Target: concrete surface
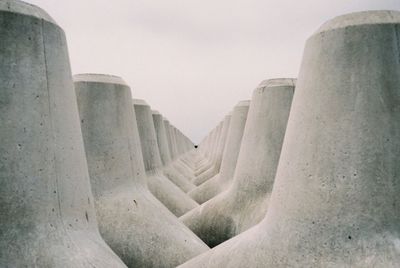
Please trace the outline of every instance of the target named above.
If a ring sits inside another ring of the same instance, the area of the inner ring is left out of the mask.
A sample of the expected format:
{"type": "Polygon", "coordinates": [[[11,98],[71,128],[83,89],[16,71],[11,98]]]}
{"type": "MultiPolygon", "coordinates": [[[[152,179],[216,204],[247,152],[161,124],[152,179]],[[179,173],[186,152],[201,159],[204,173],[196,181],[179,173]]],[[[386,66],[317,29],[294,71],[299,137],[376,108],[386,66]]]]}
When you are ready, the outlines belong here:
{"type": "Polygon", "coordinates": [[[231,115],[226,115],[223,120],[217,143],[216,142],[216,147],[212,162],[212,167],[205,171],[199,174],[197,174],[196,178],[193,182],[194,184],[198,186],[202,184],[220,172],[221,165],[227,137],[231,118],[231,115]]]}
{"type": "Polygon", "coordinates": [[[250,101],[240,101],[234,108],[230,122],[226,144],[222,160],[220,172],[208,181],[188,193],[190,197],[200,204],[202,204],[228,188],[231,184],[236,166],[241,144],[248,112],[250,103],[250,101]]]}
{"type": "Polygon", "coordinates": [[[43,10],[20,1],[3,1],[0,5],[0,126],[0,267],[79,267],[126,267],[118,257],[113,253],[100,236],[96,219],[80,127],[77,107],[64,31],[43,10]]]}
{"type": "Polygon", "coordinates": [[[136,119],[132,104],[131,90],[121,78],[109,75],[93,74],[82,74],[74,77],[83,136],[89,168],[89,173],[95,199],[95,205],[101,233],[105,240],[129,267],[173,267],[207,250],[206,245],[189,230],[165,207],[149,192],[146,183],[146,175],[142,155],[136,119]]]}
{"type": "Polygon", "coordinates": [[[133,99],[133,101],[139,133],[145,168],[147,175],[147,181],[150,192],[158,198],[171,212],[177,216],[180,216],[184,214],[188,211],[198,206],[198,204],[193,200],[177,186],[162,174],[162,163],[160,155],[154,126],[150,106],[142,100],[133,99]]]}
{"type": "Polygon", "coordinates": [[[188,179],[171,165],[172,160],[169,147],[169,144],[163,119],[163,116],[157,111],[152,111],[152,115],[157,139],[157,142],[159,149],[163,165],[163,171],[164,175],[168,177],[175,185],[179,187],[182,191],[187,192],[195,188],[194,184],[188,181],[188,179]]]}
{"type": "Polygon", "coordinates": [[[267,215],[261,224],[207,253],[181,267],[394,267],[398,267],[400,262],[400,187],[399,180],[400,168],[398,161],[400,154],[400,68],[399,57],[400,13],[396,11],[371,11],[340,16],[324,24],[307,42],[272,196],[267,215]]]}
{"type": "Polygon", "coordinates": [[[182,221],[205,242],[211,247],[215,246],[250,228],[260,222],[264,217],[268,206],[284,136],[294,90],[294,79],[271,79],[263,82],[254,90],[243,136],[242,143],[232,184],[229,189],[181,217],[182,221]]]}

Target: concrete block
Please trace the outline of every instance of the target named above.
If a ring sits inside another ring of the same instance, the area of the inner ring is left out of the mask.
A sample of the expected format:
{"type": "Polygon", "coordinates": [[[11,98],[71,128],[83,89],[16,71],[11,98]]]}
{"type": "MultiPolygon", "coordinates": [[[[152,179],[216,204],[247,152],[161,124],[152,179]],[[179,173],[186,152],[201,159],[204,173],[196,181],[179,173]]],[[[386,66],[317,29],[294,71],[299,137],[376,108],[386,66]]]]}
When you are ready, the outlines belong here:
{"type": "Polygon", "coordinates": [[[160,113],[156,111],[152,111],[152,115],[157,139],[157,143],[159,148],[160,154],[163,164],[163,171],[164,175],[168,177],[175,185],[179,187],[182,191],[187,192],[195,188],[194,184],[190,183],[184,176],[171,165],[172,161],[170,153],[169,145],[164,122],[163,117],[160,113]]]}
{"type": "Polygon", "coordinates": [[[223,244],[201,257],[181,267],[398,267],[400,260],[400,200],[399,167],[400,147],[400,66],[399,59],[400,11],[368,11],[341,16],[327,22],[307,41],[274,187],[267,215],[261,223],[247,232],[223,244]]]}
{"type": "Polygon", "coordinates": [[[250,101],[240,101],[234,108],[229,127],[225,149],[223,155],[220,172],[212,178],[188,193],[190,197],[200,204],[204,203],[218,194],[228,189],[232,181],[237,162],[246,121],[250,103],[250,101]]]}
{"type": "Polygon", "coordinates": [[[230,188],[181,217],[182,221],[204,241],[211,247],[215,246],[250,228],[260,222],[264,217],[268,206],[284,136],[295,86],[294,79],[272,79],[264,81],[254,92],[249,110],[233,180],[230,188]]]}
{"type": "Polygon", "coordinates": [[[0,126],[0,267],[104,267],[126,267],[100,237],[94,208],[81,132],[75,95],[69,62],[67,46],[64,32],[46,12],[35,6],[19,1],[10,1],[2,0],[0,6],[0,126]]]}
{"type": "Polygon", "coordinates": [[[173,267],[207,250],[205,244],[191,232],[163,205],[149,192],[146,182],[146,174],[143,161],[135,113],[132,104],[131,90],[121,78],[109,75],[91,74],[82,74],[74,77],[77,95],[79,111],[91,182],[95,199],[95,206],[101,234],[111,247],[129,267],[173,267]]]}
{"type": "Polygon", "coordinates": [[[177,216],[180,216],[199,205],[193,200],[177,186],[166,177],[162,172],[162,161],[160,155],[156,134],[150,107],[145,101],[134,99],[133,101],[139,133],[141,145],[145,167],[147,175],[147,181],[149,189],[169,210],[177,216]]]}

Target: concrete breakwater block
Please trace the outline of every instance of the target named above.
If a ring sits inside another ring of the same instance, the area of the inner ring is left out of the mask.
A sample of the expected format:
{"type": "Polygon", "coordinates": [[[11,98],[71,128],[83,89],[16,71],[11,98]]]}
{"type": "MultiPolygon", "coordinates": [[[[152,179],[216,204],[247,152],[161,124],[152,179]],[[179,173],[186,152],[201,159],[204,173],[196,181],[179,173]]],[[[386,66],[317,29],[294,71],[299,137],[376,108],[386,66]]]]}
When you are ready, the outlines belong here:
{"type": "Polygon", "coordinates": [[[147,181],[149,189],[153,195],[154,195],[173,213],[177,216],[181,216],[199,205],[177,186],[166,177],[162,172],[162,161],[160,155],[150,107],[145,101],[134,99],[133,101],[139,133],[141,145],[145,167],[147,175],[147,181]]]}
{"type": "Polygon", "coordinates": [[[173,267],[207,250],[207,246],[186,227],[148,191],[146,180],[146,174],[142,156],[141,147],[135,113],[132,104],[131,90],[121,78],[109,75],[95,74],[82,74],[74,77],[83,136],[89,169],[89,173],[95,199],[95,206],[101,234],[109,245],[129,267],[173,267]]]}
{"type": "Polygon", "coordinates": [[[112,267],[126,267],[107,245],[99,235],[82,138],[65,36],[63,31],[48,14],[39,8],[23,2],[15,1],[0,1],[0,154],[0,267],[112,267]]]}
{"type": "Polygon", "coordinates": [[[254,90],[248,114],[240,151],[232,184],[227,190],[181,217],[182,221],[205,242],[211,247],[215,246],[259,223],[264,217],[268,206],[285,132],[295,86],[295,80],[288,78],[283,79],[272,79],[264,81],[254,90]]]}
{"type": "Polygon", "coordinates": [[[250,101],[240,101],[234,108],[230,122],[226,144],[223,155],[220,172],[215,176],[187,194],[200,204],[204,203],[218,194],[229,188],[233,178],[241,145],[241,141],[243,136],[246,121],[250,103],[250,101]]]}
{"type": "Polygon", "coordinates": [[[327,22],[307,41],[274,187],[267,215],[259,225],[212,250],[206,254],[189,262],[181,267],[398,267],[400,262],[400,186],[399,181],[400,167],[398,163],[400,156],[400,64],[399,59],[400,11],[370,11],[344,15],[327,22]]]}

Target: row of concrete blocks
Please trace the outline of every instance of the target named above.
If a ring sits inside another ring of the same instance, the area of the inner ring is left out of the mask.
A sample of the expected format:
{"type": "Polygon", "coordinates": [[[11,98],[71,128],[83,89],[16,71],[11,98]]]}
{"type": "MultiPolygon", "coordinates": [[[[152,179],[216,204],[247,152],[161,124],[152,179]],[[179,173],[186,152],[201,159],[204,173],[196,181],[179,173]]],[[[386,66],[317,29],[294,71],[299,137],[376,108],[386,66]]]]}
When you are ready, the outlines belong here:
{"type": "Polygon", "coordinates": [[[109,75],[91,74],[71,75],[66,40],[63,31],[48,14],[39,8],[20,1],[1,1],[0,2],[0,159],[0,267],[175,267],[210,248],[176,218],[199,205],[185,193],[195,187],[187,178],[194,177],[190,163],[186,160],[188,152],[194,149],[193,143],[158,112],[152,111],[145,101],[132,98],[130,88],[121,78],[109,75]]]}
{"type": "Polygon", "coordinates": [[[298,81],[291,79],[274,79],[265,81],[255,90],[251,101],[240,102],[200,145],[198,152],[189,151],[193,145],[142,100],[132,100],[129,87],[118,77],[102,75],[80,75],[71,77],[64,33],[46,13],[36,7],[17,1],[0,1],[1,70],[0,111],[1,132],[0,155],[0,267],[126,267],[174,267],[199,254],[181,267],[397,267],[400,262],[399,159],[400,151],[400,64],[399,56],[400,12],[382,11],[358,13],[339,17],[326,23],[308,40],[298,81]],[[211,250],[175,217],[181,215],[181,220],[211,247],[221,244],[211,250]]]}
{"type": "Polygon", "coordinates": [[[180,266],[184,268],[255,267],[400,267],[400,11],[372,11],[344,15],[327,22],[308,39],[298,79],[285,78],[264,80],[254,91],[250,101],[242,101],[217,125],[201,143],[196,154],[191,159],[197,187],[187,193],[201,205],[179,218],[212,249],[180,266]]]}

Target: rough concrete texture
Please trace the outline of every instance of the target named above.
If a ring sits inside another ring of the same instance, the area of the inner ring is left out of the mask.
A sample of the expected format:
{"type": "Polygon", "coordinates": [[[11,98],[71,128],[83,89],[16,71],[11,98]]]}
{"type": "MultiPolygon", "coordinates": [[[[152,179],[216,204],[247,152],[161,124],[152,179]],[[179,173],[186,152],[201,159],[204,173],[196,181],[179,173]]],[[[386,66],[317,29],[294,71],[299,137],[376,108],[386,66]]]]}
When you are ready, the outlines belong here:
{"type": "Polygon", "coordinates": [[[105,240],[129,267],[173,267],[207,250],[207,246],[185,226],[149,192],[146,183],[146,175],[141,150],[138,129],[136,123],[136,117],[133,109],[130,89],[121,78],[107,75],[91,74],[75,75],[75,85],[84,141],[89,169],[90,178],[95,198],[95,205],[101,233],[105,240]]]}
{"type": "Polygon", "coordinates": [[[323,25],[307,42],[279,166],[267,216],[258,226],[218,247],[200,258],[195,259],[182,267],[398,267],[400,262],[400,187],[399,180],[400,168],[398,161],[400,154],[400,65],[399,61],[400,11],[369,11],[337,17],[323,25]]]}
{"type": "Polygon", "coordinates": [[[171,181],[185,192],[187,192],[196,187],[190,182],[178,171],[171,165],[171,156],[169,146],[169,144],[163,119],[163,117],[160,113],[156,111],[152,111],[152,115],[157,139],[157,143],[159,148],[161,159],[164,167],[163,170],[164,175],[168,177],[171,181]]]}
{"type": "Polygon", "coordinates": [[[157,140],[157,142],[159,149],[161,159],[164,166],[168,165],[171,161],[171,155],[168,142],[167,137],[166,131],[163,119],[163,116],[157,111],[152,110],[152,114],[153,122],[155,129],[157,140]]]}
{"type": "Polygon", "coordinates": [[[189,196],[197,202],[201,204],[207,201],[228,188],[231,184],[236,166],[241,144],[248,112],[249,109],[250,101],[240,101],[234,108],[230,122],[226,144],[221,165],[220,173],[218,174],[195,189],[189,192],[189,196]]]}
{"type": "Polygon", "coordinates": [[[222,124],[221,129],[218,140],[216,144],[215,154],[214,152],[212,163],[213,161],[212,167],[204,172],[198,174],[196,178],[193,182],[197,186],[202,184],[220,172],[221,165],[226,142],[230,123],[231,117],[231,115],[226,115],[224,119],[222,124]]]}
{"type": "Polygon", "coordinates": [[[213,247],[259,223],[265,215],[268,206],[284,136],[294,90],[294,79],[273,79],[262,82],[258,88],[254,90],[243,136],[242,143],[232,184],[229,189],[181,217],[182,221],[204,241],[211,247],[213,247]]]}
{"type": "Polygon", "coordinates": [[[174,129],[174,128],[170,123],[169,127],[168,131],[169,131],[171,137],[171,141],[172,147],[171,146],[172,154],[172,159],[174,160],[179,157],[180,154],[179,153],[177,147],[175,134],[174,129]]]}
{"type": "Polygon", "coordinates": [[[176,144],[176,134],[174,130],[175,129],[171,124],[169,130],[169,131],[171,138],[171,142],[174,153],[173,156],[174,154],[173,160],[175,160],[172,164],[172,166],[186,178],[190,182],[192,182],[195,178],[194,173],[192,169],[187,167],[185,163],[182,163],[181,158],[180,160],[181,155],[179,155],[176,144]]]}
{"type": "Polygon", "coordinates": [[[208,145],[206,149],[205,147],[205,153],[206,161],[201,164],[200,166],[195,169],[195,176],[197,176],[201,174],[209,169],[213,167],[214,162],[213,162],[216,152],[216,150],[218,146],[218,141],[219,135],[221,131],[222,126],[222,122],[212,131],[209,144],[208,145]]]}
{"type": "Polygon", "coordinates": [[[18,1],[3,1],[0,5],[0,126],[0,267],[126,267],[101,238],[98,229],[93,202],[83,144],[65,37],[64,33],[44,11],[34,6],[18,1]]]}
{"type": "Polygon", "coordinates": [[[174,157],[173,152],[172,146],[173,146],[171,138],[170,127],[170,123],[167,119],[163,118],[163,120],[165,131],[167,138],[169,153],[171,160],[171,161],[175,159],[175,155],[174,157]]]}
{"type": "Polygon", "coordinates": [[[194,163],[194,167],[193,170],[195,171],[199,170],[202,166],[206,165],[209,160],[210,155],[211,151],[211,146],[213,141],[213,137],[216,130],[215,127],[204,140],[198,145],[197,154],[197,158],[193,159],[194,163]]]}
{"type": "Polygon", "coordinates": [[[133,102],[136,116],[144,162],[145,168],[147,175],[147,181],[149,189],[169,210],[177,216],[180,216],[184,214],[188,211],[199,205],[193,200],[177,186],[162,174],[162,163],[160,155],[153,121],[150,106],[142,100],[135,99],[133,102]]]}
{"type": "Polygon", "coordinates": [[[207,142],[204,146],[200,146],[200,152],[203,153],[204,157],[205,157],[204,161],[201,161],[198,166],[197,165],[194,171],[196,175],[201,173],[208,169],[212,164],[211,162],[211,158],[212,154],[215,149],[215,146],[213,146],[215,141],[218,130],[219,130],[220,124],[218,124],[210,133],[207,142]]]}

